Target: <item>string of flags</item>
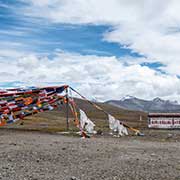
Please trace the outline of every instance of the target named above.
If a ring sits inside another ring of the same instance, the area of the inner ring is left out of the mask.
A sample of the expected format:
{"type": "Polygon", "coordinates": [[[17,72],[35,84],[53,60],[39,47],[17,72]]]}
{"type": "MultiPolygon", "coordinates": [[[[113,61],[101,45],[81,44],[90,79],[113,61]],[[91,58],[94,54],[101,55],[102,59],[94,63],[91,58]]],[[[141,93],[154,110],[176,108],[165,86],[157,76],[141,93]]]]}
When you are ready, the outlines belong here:
{"type": "Polygon", "coordinates": [[[109,127],[112,132],[112,134],[114,133],[118,133],[119,137],[120,136],[128,135],[128,130],[132,131],[136,134],[134,135],[143,136],[145,135],[142,133],[137,129],[129,126],[123,122],[119,120],[114,117],[109,113],[102,108],[100,106],[93,102],[88,100],[87,98],[82,95],[77,91],[74,88],[70,87],[69,88],[77,94],[83,99],[93,106],[97,109],[101,111],[107,115],[108,117],[109,123],[109,127]]]}
{"type": "Polygon", "coordinates": [[[0,93],[0,126],[4,126],[4,125],[13,123],[19,120],[24,119],[24,117],[40,112],[46,111],[48,110],[52,110],[56,107],[57,107],[59,101],[63,99],[63,96],[59,95],[69,86],[59,86],[61,87],[56,87],[32,88],[22,89],[24,88],[13,89],[1,90],[0,93]]]}
{"type": "Polygon", "coordinates": [[[45,111],[50,111],[57,107],[62,101],[69,106],[74,117],[74,121],[77,128],[79,128],[80,132],[83,137],[89,137],[88,134],[96,134],[95,128],[95,124],[88,117],[84,111],[77,106],[73,98],[67,95],[68,88],[73,91],[79,95],[85,100],[92,105],[97,109],[104,112],[108,117],[109,127],[112,133],[116,133],[120,136],[128,135],[128,129],[129,129],[140,135],[139,130],[130,127],[118,120],[100,107],[96,104],[88,100],[78,92],[71,87],[66,85],[61,86],[55,86],[36,88],[38,87],[22,88],[0,90],[0,126],[4,126],[4,125],[13,123],[18,121],[24,119],[24,117],[45,111]],[[63,96],[63,93],[66,89],[66,92],[63,96]],[[79,118],[78,115],[77,108],[79,111],[79,118]]]}

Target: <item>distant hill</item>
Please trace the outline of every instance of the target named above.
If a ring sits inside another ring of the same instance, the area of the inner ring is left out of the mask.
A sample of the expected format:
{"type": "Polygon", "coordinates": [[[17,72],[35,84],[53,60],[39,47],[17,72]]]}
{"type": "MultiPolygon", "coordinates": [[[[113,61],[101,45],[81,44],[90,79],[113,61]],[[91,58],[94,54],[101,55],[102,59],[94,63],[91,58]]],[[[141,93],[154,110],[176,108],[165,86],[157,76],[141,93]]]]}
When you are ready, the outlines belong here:
{"type": "Polygon", "coordinates": [[[119,100],[111,100],[106,102],[107,104],[112,105],[117,107],[126,109],[131,110],[139,111],[150,112],[180,112],[180,104],[177,103],[177,101],[174,101],[164,100],[158,97],[152,100],[145,100],[141,99],[131,96],[127,96],[119,100]]]}
{"type": "MultiPolygon", "coordinates": [[[[66,116],[65,105],[61,105],[59,109],[58,110],[48,111],[36,114],[35,115],[26,117],[22,125],[21,121],[15,124],[12,124],[5,127],[8,128],[23,129],[47,131],[53,132],[56,131],[65,131],[66,129],[66,116]]],[[[133,127],[142,128],[147,127],[147,114],[143,112],[139,111],[133,111],[127,110],[117,107],[111,105],[106,103],[96,103],[100,106],[105,110],[120,120],[124,122],[133,127]]],[[[108,121],[107,115],[93,107],[92,105],[81,99],[75,99],[75,101],[78,107],[85,111],[89,118],[96,124],[96,128],[98,129],[105,130],[103,131],[109,130],[108,121]]],[[[74,124],[73,121],[73,117],[69,108],[69,111],[70,129],[73,130],[77,129],[74,124]]]]}

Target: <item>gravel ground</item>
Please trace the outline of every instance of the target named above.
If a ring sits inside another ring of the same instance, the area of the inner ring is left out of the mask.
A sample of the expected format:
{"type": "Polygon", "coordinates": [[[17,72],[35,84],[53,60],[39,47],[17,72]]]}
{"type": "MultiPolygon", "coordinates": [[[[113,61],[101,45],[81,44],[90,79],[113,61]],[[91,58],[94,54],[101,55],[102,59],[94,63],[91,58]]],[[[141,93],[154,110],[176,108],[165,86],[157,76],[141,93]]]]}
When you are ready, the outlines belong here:
{"type": "Polygon", "coordinates": [[[166,137],[158,138],[157,135],[151,137],[150,135],[142,137],[125,137],[121,138],[101,137],[96,137],[89,139],[83,139],[75,137],[69,137],[57,134],[53,134],[33,132],[24,132],[8,130],[0,130],[0,179],[7,180],[70,180],[150,180],[180,180],[180,131],[177,131],[173,134],[166,134],[166,137]]]}

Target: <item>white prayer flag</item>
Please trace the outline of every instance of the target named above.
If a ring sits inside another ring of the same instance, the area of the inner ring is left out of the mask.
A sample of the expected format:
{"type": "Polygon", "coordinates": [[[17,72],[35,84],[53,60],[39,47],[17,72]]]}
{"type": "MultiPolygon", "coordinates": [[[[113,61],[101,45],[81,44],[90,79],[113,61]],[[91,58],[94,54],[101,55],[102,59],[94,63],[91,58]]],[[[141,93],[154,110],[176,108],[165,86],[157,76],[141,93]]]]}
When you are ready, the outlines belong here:
{"type": "Polygon", "coordinates": [[[128,135],[128,130],[127,132],[126,126],[125,128],[121,122],[120,124],[120,121],[114,118],[112,115],[108,114],[109,123],[109,127],[112,131],[117,132],[119,132],[117,133],[121,136],[126,135],[128,135]]]}
{"type": "Polygon", "coordinates": [[[86,130],[88,133],[92,133],[94,134],[97,132],[95,131],[94,130],[95,124],[88,118],[84,111],[80,109],[80,122],[81,128],[86,130]]]}

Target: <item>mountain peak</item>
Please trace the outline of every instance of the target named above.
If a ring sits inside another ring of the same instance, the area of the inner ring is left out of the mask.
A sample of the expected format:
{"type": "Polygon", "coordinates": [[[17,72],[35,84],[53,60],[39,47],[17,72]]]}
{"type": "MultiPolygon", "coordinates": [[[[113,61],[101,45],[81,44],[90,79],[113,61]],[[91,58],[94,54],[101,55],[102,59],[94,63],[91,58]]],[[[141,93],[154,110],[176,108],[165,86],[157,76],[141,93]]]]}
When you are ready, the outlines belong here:
{"type": "Polygon", "coordinates": [[[129,95],[124,96],[122,99],[121,97],[121,101],[129,100],[130,99],[134,99],[136,97],[129,95]]]}
{"type": "Polygon", "coordinates": [[[153,102],[164,102],[164,100],[160,99],[162,98],[157,97],[153,99],[153,102]]]}

